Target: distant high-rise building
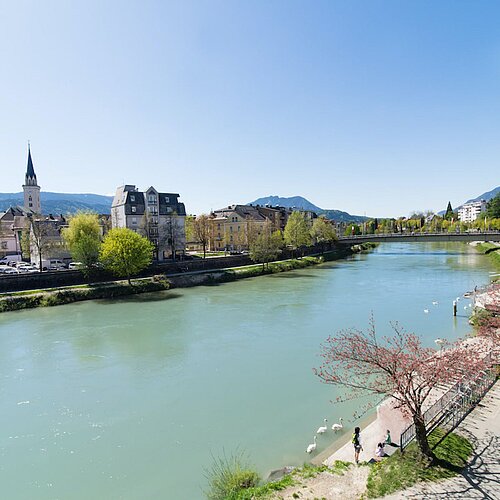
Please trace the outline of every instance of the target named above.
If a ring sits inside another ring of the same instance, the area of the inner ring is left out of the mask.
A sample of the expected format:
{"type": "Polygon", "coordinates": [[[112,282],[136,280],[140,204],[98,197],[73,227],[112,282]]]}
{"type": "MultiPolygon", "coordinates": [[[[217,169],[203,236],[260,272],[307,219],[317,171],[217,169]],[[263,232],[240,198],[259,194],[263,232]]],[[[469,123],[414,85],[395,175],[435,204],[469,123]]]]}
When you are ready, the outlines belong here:
{"type": "Polygon", "coordinates": [[[460,221],[465,222],[472,222],[476,220],[481,213],[486,212],[487,206],[486,200],[485,199],[467,203],[458,209],[458,217],[460,221]]]}
{"type": "Polygon", "coordinates": [[[28,158],[27,169],[25,177],[25,184],[23,185],[24,197],[24,207],[27,212],[31,211],[37,213],[41,213],[40,192],[40,187],[37,183],[37,178],[34,169],[30,151],[30,147],[28,144],[28,158]]]}

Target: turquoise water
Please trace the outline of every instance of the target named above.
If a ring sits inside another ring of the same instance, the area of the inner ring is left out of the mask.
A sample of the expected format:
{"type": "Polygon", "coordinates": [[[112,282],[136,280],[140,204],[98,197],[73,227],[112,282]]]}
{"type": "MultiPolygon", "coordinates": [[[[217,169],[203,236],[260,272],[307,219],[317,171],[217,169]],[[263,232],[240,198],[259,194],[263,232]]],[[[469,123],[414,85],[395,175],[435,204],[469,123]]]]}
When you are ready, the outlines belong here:
{"type": "MultiPolygon", "coordinates": [[[[391,319],[422,335],[430,346],[436,337],[455,338],[470,331],[461,299],[458,317],[453,319],[451,301],[465,292],[488,282],[489,260],[461,244],[390,244],[381,245],[375,252],[313,268],[221,285],[180,290],[116,301],[97,301],[0,315],[0,388],[1,402],[0,474],[3,498],[28,499],[142,499],[146,498],[189,499],[203,498],[204,470],[224,450],[228,455],[238,447],[246,452],[262,474],[284,465],[300,464],[310,458],[304,450],[325,417],[330,425],[342,415],[347,421],[357,405],[333,406],[336,390],[319,382],[311,370],[320,363],[319,344],[329,335],[346,326],[365,327],[372,310],[380,332],[388,332],[391,319]]],[[[332,431],[318,438],[318,453],[334,440],[332,431]]]]}

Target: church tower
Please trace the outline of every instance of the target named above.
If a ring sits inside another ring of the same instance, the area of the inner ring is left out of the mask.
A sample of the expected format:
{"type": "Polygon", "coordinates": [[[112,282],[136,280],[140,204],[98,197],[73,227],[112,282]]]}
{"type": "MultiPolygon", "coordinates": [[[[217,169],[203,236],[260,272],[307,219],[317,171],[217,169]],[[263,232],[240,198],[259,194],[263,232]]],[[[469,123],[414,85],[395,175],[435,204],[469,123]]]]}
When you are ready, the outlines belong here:
{"type": "Polygon", "coordinates": [[[36,213],[41,213],[40,192],[40,188],[37,183],[37,179],[34,170],[29,143],[28,145],[28,157],[27,170],[25,178],[25,184],[23,185],[24,197],[24,209],[27,211],[32,211],[36,213]]]}

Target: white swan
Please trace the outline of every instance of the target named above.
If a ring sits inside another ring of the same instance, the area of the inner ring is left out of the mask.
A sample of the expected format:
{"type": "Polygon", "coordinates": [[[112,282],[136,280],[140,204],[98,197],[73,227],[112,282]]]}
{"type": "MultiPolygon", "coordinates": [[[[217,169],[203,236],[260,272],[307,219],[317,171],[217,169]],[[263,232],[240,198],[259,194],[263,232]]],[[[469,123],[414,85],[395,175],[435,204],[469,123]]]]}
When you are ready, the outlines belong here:
{"type": "Polygon", "coordinates": [[[443,345],[447,343],[446,339],[438,338],[434,340],[437,345],[443,345]]]}
{"type": "Polygon", "coordinates": [[[426,315],[427,313],[428,315],[429,311],[428,309],[424,309],[423,311],[426,315]]]}
{"type": "Polygon", "coordinates": [[[434,305],[438,305],[438,301],[432,301],[433,306],[434,305]]]}
{"type": "Polygon", "coordinates": [[[325,425],[318,428],[317,433],[318,434],[322,434],[326,432],[327,430],[327,425],[326,427],[327,420],[325,417],[324,421],[325,425]]]}
{"type": "Polygon", "coordinates": [[[314,436],[314,443],[308,445],[307,449],[306,450],[307,453],[310,453],[316,450],[316,436],[314,436]]]}
{"type": "Polygon", "coordinates": [[[338,423],[333,424],[331,428],[332,430],[337,431],[341,430],[343,427],[342,422],[343,420],[341,416],[339,419],[339,422],[341,423],[336,424],[338,423]]]}

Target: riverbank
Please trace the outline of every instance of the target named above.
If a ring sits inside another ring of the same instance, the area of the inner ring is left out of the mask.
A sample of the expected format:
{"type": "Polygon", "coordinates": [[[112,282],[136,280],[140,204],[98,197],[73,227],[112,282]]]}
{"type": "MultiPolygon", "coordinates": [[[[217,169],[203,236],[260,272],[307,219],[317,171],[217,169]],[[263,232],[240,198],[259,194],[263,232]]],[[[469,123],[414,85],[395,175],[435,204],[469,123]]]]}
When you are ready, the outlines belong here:
{"type": "MultiPolygon", "coordinates": [[[[500,270],[500,245],[497,243],[485,242],[487,243],[478,243],[474,245],[474,248],[481,253],[487,255],[495,267],[500,270]]],[[[498,277],[495,277],[494,280],[498,279],[498,277]]]]}
{"type": "Polygon", "coordinates": [[[230,282],[242,279],[290,271],[318,265],[328,261],[338,260],[351,254],[370,251],[377,244],[365,243],[356,246],[348,251],[336,250],[317,255],[272,262],[265,265],[259,264],[221,269],[169,274],[161,274],[146,278],[133,279],[130,284],[126,281],[115,281],[24,291],[0,294],[0,313],[40,307],[48,307],[68,304],[80,301],[102,299],[113,299],[130,295],[163,291],[175,288],[184,288],[205,285],[213,285],[230,282]]]}

